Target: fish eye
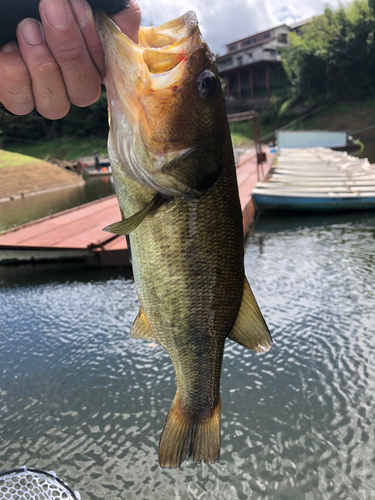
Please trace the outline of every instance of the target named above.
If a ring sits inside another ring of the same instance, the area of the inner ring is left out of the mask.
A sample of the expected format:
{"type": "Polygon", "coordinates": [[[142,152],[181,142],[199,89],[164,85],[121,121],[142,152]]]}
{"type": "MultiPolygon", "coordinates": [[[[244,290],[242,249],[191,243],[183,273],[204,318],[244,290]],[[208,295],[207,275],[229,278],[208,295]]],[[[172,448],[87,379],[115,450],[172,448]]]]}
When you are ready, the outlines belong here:
{"type": "Polygon", "coordinates": [[[215,93],[217,86],[217,80],[215,75],[209,70],[205,70],[201,73],[200,73],[195,82],[196,88],[199,94],[202,99],[208,99],[212,97],[215,93]]]}

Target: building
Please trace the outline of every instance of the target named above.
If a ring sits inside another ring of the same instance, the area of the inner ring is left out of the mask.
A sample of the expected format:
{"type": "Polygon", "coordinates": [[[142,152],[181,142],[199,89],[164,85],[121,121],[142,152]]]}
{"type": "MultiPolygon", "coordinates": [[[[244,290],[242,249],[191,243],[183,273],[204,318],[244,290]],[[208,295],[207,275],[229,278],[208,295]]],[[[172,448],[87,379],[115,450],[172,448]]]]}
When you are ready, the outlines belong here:
{"type": "Polygon", "coordinates": [[[306,20],[291,26],[284,24],[231,43],[226,46],[226,54],[217,58],[220,75],[224,81],[226,95],[228,99],[247,99],[257,97],[269,97],[273,85],[276,85],[282,72],[282,50],[290,45],[289,31],[297,31],[310,20],[306,20]]]}

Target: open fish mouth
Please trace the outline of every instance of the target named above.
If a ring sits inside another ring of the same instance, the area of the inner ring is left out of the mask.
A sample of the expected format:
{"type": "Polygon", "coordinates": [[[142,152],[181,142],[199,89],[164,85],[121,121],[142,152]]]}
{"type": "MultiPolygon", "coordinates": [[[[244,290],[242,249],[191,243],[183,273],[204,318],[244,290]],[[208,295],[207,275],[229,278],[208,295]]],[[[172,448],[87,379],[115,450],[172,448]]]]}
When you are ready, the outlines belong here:
{"type": "Polygon", "coordinates": [[[202,37],[198,28],[198,21],[195,12],[189,11],[179,18],[164,24],[157,27],[140,27],[138,38],[138,44],[136,44],[120,31],[116,24],[107,16],[102,12],[98,14],[96,18],[101,37],[104,42],[116,52],[118,50],[120,54],[129,64],[131,58],[138,63],[142,60],[138,57],[134,57],[134,51],[143,56],[143,60],[151,73],[163,73],[174,68],[202,43],[202,37]],[[129,56],[124,58],[125,55],[129,56]]]}
{"type": "Polygon", "coordinates": [[[140,92],[147,84],[149,92],[165,88],[169,85],[176,85],[181,77],[184,70],[184,64],[192,53],[205,42],[199,30],[197,17],[194,11],[190,11],[179,18],[157,27],[140,27],[137,44],[127,37],[104,12],[99,13],[96,18],[99,33],[103,44],[106,49],[107,68],[105,82],[110,87],[108,72],[112,74],[119,90],[125,88],[132,96],[132,91],[140,92]],[[132,90],[129,85],[135,86],[132,90]]]}
{"type": "Polygon", "coordinates": [[[188,56],[191,52],[195,50],[202,40],[201,34],[198,29],[198,21],[195,12],[189,11],[178,19],[157,27],[144,28],[140,30],[139,39],[139,46],[144,47],[143,54],[144,60],[151,73],[163,73],[172,69],[188,56]]]}
{"type": "MultiPolygon", "coordinates": [[[[127,173],[146,188],[173,196],[196,190],[196,186],[191,186],[183,174],[173,172],[167,165],[179,166],[179,158],[183,161],[188,153],[190,159],[198,144],[210,135],[215,120],[210,120],[206,126],[197,127],[201,114],[205,113],[202,125],[216,111],[204,110],[202,104],[208,90],[197,80],[198,76],[206,71],[214,82],[211,88],[211,95],[220,85],[214,56],[206,44],[199,30],[197,16],[192,10],[179,18],[156,27],[141,27],[139,33],[139,44],[135,43],[119,30],[114,22],[103,13],[99,13],[96,18],[98,30],[105,51],[106,61],[105,82],[109,107],[110,136],[109,149],[113,148],[127,173]],[[201,95],[196,91],[200,84],[201,95]]],[[[195,160],[200,161],[199,152],[205,149],[199,145],[195,160]]],[[[204,178],[202,186],[208,183],[204,178]]],[[[208,177],[214,179],[215,174],[208,177]]]]}

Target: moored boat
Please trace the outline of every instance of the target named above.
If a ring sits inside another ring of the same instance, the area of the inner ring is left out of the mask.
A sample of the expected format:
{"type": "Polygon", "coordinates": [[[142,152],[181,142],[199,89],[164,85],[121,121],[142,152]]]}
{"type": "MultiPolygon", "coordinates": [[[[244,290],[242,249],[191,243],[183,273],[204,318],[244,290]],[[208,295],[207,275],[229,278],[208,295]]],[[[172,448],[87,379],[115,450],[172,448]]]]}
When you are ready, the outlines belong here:
{"type": "Polygon", "coordinates": [[[371,165],[366,159],[360,159],[350,156],[346,153],[338,152],[331,149],[320,148],[290,149],[282,149],[279,153],[276,164],[265,182],[258,183],[253,192],[253,198],[259,210],[328,212],[337,212],[357,210],[375,210],[375,165],[371,165]]]}

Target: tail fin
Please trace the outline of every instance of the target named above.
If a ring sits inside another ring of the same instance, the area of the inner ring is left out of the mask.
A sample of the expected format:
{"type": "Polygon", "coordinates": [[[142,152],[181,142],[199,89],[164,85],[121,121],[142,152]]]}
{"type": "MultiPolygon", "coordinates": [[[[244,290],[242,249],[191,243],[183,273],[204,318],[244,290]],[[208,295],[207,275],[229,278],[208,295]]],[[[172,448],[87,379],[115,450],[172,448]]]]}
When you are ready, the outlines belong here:
{"type": "Polygon", "coordinates": [[[161,437],[159,447],[159,463],[162,468],[175,468],[180,466],[186,457],[191,457],[194,462],[201,463],[202,458],[205,463],[217,463],[220,453],[220,426],[221,398],[214,408],[209,411],[209,414],[200,419],[197,415],[186,413],[180,406],[176,395],[174,401],[168,414],[164,428],[161,437]]]}

